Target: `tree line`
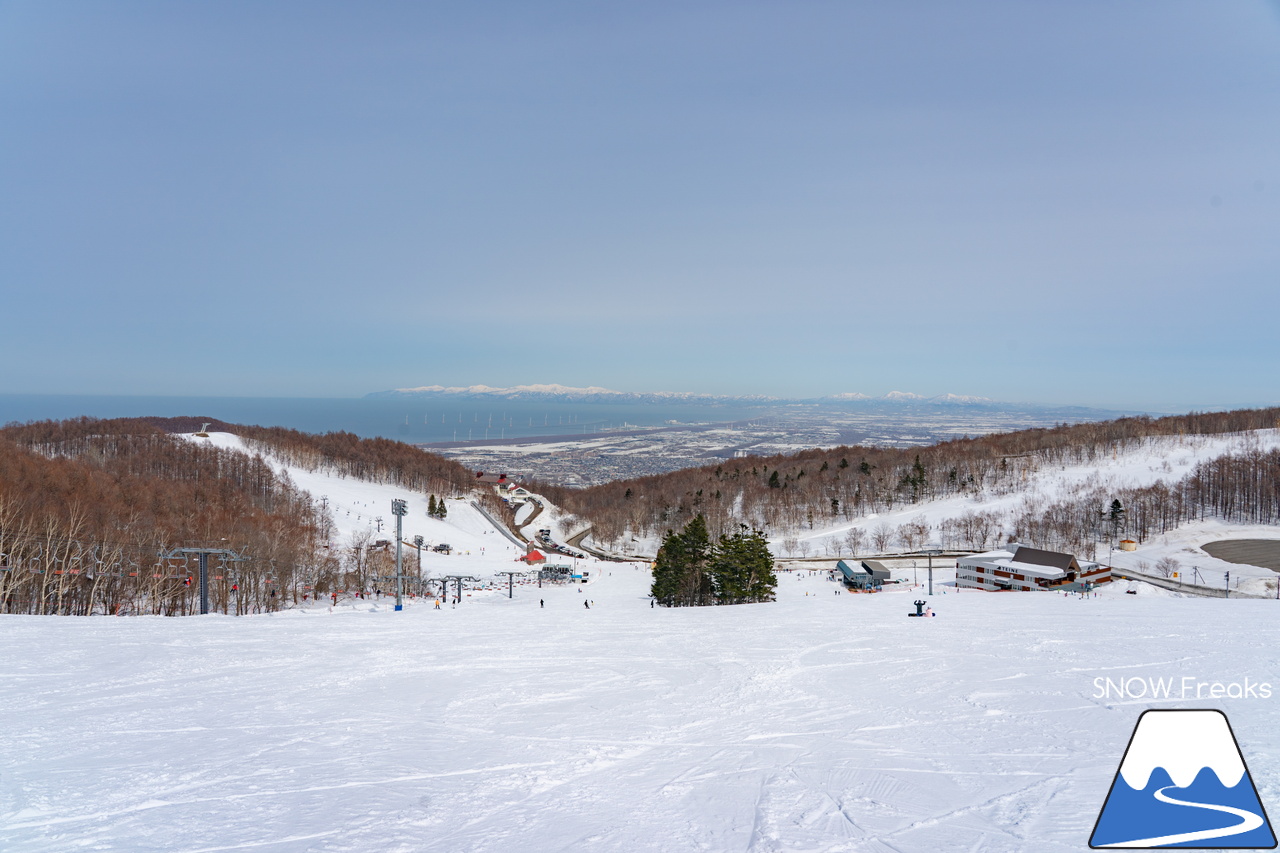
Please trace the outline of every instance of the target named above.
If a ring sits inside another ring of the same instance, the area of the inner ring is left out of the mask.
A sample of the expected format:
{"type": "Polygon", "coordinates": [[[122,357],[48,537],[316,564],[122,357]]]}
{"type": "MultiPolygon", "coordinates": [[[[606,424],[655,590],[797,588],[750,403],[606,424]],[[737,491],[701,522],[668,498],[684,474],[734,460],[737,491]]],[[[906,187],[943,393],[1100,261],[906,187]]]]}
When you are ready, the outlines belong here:
{"type": "Polygon", "coordinates": [[[9,425],[0,430],[0,612],[45,614],[146,613],[173,615],[196,612],[196,558],[170,555],[179,546],[228,550],[248,558],[242,561],[212,558],[210,591],[214,610],[230,613],[258,612],[337,592],[371,591],[392,573],[392,552],[363,534],[346,543],[332,542],[333,521],[326,509],[272,468],[271,457],[425,491],[428,486],[443,494],[465,494],[472,476],[462,466],[399,442],[361,439],[346,433],[315,436],[277,428],[247,427],[215,421],[211,428],[240,434],[255,452],[243,453],[177,437],[176,432],[193,432],[209,419],[77,419],[9,425]]]}
{"type": "MultiPolygon", "coordinates": [[[[1094,464],[1157,439],[1175,438],[1191,447],[1204,437],[1280,427],[1280,407],[1152,418],[1136,417],[959,439],[921,448],[838,447],[765,457],[751,457],[575,490],[541,483],[534,487],[564,508],[591,521],[596,542],[625,552],[632,537],[652,536],[702,515],[712,536],[733,530],[741,519],[756,529],[814,529],[952,496],[985,497],[1019,494],[1034,475],[1047,468],[1094,464]]],[[[933,529],[917,524],[849,531],[851,551],[874,545],[881,552],[897,545],[908,551],[936,538],[956,547],[984,549],[1016,537],[1045,547],[1083,545],[1097,529],[1096,515],[1115,495],[1090,494],[1086,483],[1073,494],[1054,501],[1032,498],[1013,514],[974,510],[933,529]]],[[[1117,496],[1131,504],[1130,532],[1138,539],[1208,515],[1236,520],[1273,518],[1277,475],[1262,452],[1239,452],[1201,465],[1179,484],[1127,490],[1117,496]]]]}

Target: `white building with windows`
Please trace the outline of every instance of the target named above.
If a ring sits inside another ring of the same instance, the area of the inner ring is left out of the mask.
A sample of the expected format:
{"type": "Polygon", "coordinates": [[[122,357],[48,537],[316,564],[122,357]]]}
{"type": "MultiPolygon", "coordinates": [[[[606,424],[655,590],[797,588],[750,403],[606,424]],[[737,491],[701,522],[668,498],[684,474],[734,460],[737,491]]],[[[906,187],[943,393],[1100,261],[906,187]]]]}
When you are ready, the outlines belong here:
{"type": "Polygon", "coordinates": [[[1023,591],[1045,590],[1074,591],[1089,589],[1111,580],[1111,567],[1094,562],[1082,561],[1069,554],[1042,550],[1012,543],[1005,548],[961,558],[957,564],[957,586],[990,591],[1012,590],[1023,591]]]}

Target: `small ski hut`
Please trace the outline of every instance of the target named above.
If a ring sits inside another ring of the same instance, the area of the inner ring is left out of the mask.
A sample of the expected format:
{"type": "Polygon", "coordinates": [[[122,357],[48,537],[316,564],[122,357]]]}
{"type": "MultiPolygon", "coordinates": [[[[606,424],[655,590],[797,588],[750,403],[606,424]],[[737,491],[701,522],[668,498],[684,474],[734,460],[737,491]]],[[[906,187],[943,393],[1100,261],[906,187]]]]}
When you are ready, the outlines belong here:
{"type": "Polygon", "coordinates": [[[865,560],[861,562],[861,567],[873,577],[875,585],[879,586],[888,581],[891,574],[888,568],[878,561],[865,560]]]}
{"type": "Polygon", "coordinates": [[[518,559],[525,562],[532,567],[546,563],[547,557],[538,550],[534,549],[518,559]]]}
{"type": "Polygon", "coordinates": [[[866,590],[872,590],[878,588],[881,582],[877,580],[874,574],[866,568],[866,561],[852,566],[841,559],[837,564],[836,568],[841,573],[843,582],[849,589],[866,590]]]}
{"type": "Polygon", "coordinates": [[[552,564],[548,563],[540,568],[539,575],[542,580],[561,582],[565,582],[571,579],[573,569],[570,565],[564,564],[552,564]]]}

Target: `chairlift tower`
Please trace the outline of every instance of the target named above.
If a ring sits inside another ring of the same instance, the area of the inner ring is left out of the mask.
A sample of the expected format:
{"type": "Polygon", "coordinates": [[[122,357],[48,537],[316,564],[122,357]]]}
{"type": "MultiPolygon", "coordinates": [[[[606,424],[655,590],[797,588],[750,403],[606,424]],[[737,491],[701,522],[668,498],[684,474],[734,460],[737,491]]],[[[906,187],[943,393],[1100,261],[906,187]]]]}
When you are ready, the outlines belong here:
{"type": "Polygon", "coordinates": [[[422,548],[425,543],[425,538],[421,535],[415,535],[413,540],[417,553],[417,594],[421,595],[423,589],[422,566],[421,556],[422,548]]]}
{"type": "Polygon", "coordinates": [[[509,599],[513,598],[513,583],[514,577],[518,576],[523,577],[527,576],[528,572],[518,571],[501,571],[497,574],[503,574],[508,576],[509,582],[509,599]]]}
{"type": "Polygon", "coordinates": [[[479,578],[468,575],[447,575],[443,577],[442,588],[446,590],[448,581],[452,580],[456,582],[456,598],[460,601],[461,597],[463,581],[472,582],[478,582],[479,578]]]}
{"type": "Polygon", "coordinates": [[[392,511],[395,517],[396,528],[396,598],[395,611],[401,611],[403,607],[402,541],[402,521],[407,512],[407,502],[402,499],[394,499],[392,503],[392,511]]]}
{"type": "Polygon", "coordinates": [[[176,548],[165,555],[165,559],[185,558],[194,555],[198,556],[199,566],[199,580],[200,614],[207,615],[209,611],[208,594],[208,556],[213,555],[223,557],[224,562],[246,562],[249,558],[229,549],[187,548],[176,548]]]}
{"type": "Polygon", "coordinates": [[[924,551],[928,558],[928,592],[932,597],[933,593],[932,586],[933,578],[932,571],[933,573],[932,561],[933,557],[941,554],[943,549],[939,546],[930,545],[925,548],[924,551]]]}

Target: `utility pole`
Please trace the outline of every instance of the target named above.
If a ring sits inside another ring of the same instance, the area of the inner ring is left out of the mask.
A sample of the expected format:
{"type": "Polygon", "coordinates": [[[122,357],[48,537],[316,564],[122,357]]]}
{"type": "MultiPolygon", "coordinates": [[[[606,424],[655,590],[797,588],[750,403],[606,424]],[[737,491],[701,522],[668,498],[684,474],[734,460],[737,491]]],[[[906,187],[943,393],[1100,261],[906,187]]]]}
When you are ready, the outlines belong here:
{"type": "Polygon", "coordinates": [[[401,611],[403,607],[402,541],[402,519],[407,513],[407,501],[395,498],[392,502],[392,511],[395,517],[396,524],[396,598],[395,611],[401,611]]]}

